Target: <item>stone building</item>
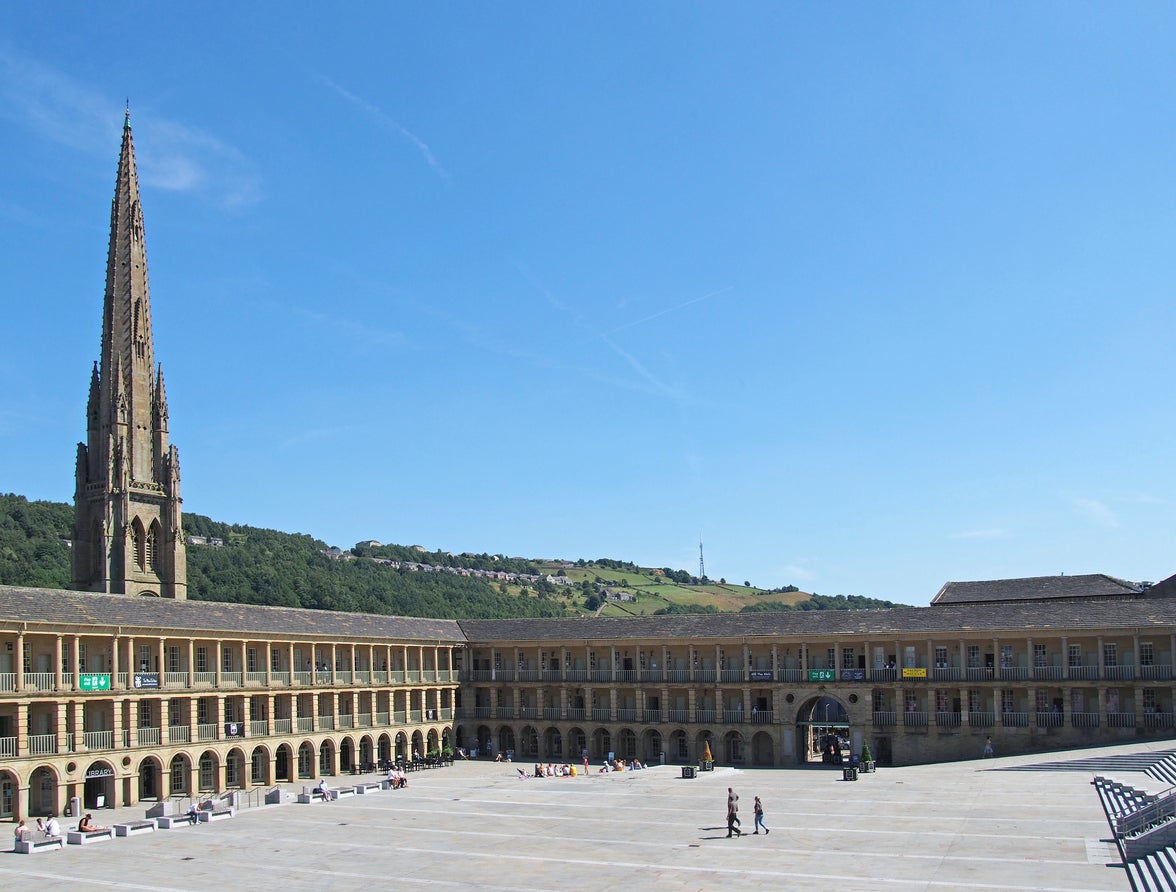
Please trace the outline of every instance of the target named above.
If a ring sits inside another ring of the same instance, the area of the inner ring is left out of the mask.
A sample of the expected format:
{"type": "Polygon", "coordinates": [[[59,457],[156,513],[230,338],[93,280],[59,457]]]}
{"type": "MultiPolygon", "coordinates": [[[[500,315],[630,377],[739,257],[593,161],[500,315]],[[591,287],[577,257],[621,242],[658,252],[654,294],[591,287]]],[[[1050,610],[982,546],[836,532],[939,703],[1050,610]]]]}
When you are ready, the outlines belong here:
{"type": "Polygon", "coordinates": [[[79,446],[72,592],[0,586],[0,820],[61,812],[76,795],[86,808],[186,797],[333,775],[457,746],[542,761],[638,757],[649,762],[697,762],[707,748],[723,765],[801,766],[868,746],[883,765],[979,757],[989,737],[998,754],[1172,737],[1176,651],[1176,580],[1149,587],[1099,575],[946,584],[928,608],[677,616],[459,621],[366,615],[187,601],[177,450],[168,443],[164,381],[153,354],[142,217],[129,121],[125,125],[112,216],[100,366],[91,378],[87,442],[79,446]]]}

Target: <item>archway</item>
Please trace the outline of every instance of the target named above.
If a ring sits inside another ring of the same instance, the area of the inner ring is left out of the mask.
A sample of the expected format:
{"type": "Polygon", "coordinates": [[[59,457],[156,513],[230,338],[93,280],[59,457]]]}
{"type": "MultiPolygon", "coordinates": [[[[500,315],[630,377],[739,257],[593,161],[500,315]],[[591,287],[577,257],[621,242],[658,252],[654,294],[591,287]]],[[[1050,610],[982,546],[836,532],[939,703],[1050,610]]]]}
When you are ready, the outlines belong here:
{"type": "Polygon", "coordinates": [[[263,746],[257,746],[252,751],[250,757],[250,780],[252,785],[265,785],[269,783],[269,755],[267,749],[263,746]]]}
{"type": "Polygon", "coordinates": [[[689,745],[689,738],[685,730],[680,729],[671,732],[669,740],[668,758],[677,763],[686,764],[692,761],[691,759],[689,745]]]}
{"type": "Polygon", "coordinates": [[[600,759],[604,759],[612,750],[612,742],[611,735],[608,729],[601,727],[593,731],[591,739],[590,756],[593,760],[600,759]]]}
{"type": "Polygon", "coordinates": [[[438,754],[440,749],[438,742],[438,736],[435,728],[430,728],[427,734],[426,751],[426,755],[438,754]]]}
{"type": "Polygon", "coordinates": [[[293,749],[288,743],[282,743],[275,752],[275,781],[293,782],[295,779],[293,770],[294,764],[293,749]]]}
{"type": "Polygon", "coordinates": [[[233,748],[225,758],[225,782],[226,788],[237,788],[242,789],[248,786],[245,771],[245,757],[241,749],[233,748]]]}
{"type": "Polygon", "coordinates": [[[802,703],[797,712],[796,725],[797,761],[801,764],[817,763],[838,766],[849,758],[849,718],[844,705],[835,697],[824,695],[810,698],[802,703]]]}
{"type": "Polygon", "coordinates": [[[616,757],[631,761],[637,754],[637,742],[635,733],[630,728],[625,728],[620,731],[617,739],[616,750],[616,757]]]}
{"type": "Polygon", "coordinates": [[[29,816],[46,815],[57,812],[58,802],[58,777],[52,768],[43,766],[36,769],[31,776],[28,792],[29,798],[29,807],[28,812],[29,816]]]}
{"type": "Polygon", "coordinates": [[[377,744],[377,752],[381,770],[386,770],[388,763],[392,761],[392,744],[391,739],[388,734],[384,733],[378,737],[377,744]]]}
{"type": "Polygon", "coordinates": [[[490,728],[484,725],[480,725],[476,730],[474,739],[471,743],[472,751],[472,755],[476,757],[482,754],[493,756],[492,734],[490,728]]]}
{"type": "Polygon", "coordinates": [[[644,760],[650,764],[656,764],[661,761],[664,753],[662,736],[658,730],[654,729],[649,729],[643,735],[643,743],[642,748],[644,760]]]}
{"type": "Polygon", "coordinates": [[[174,756],[169,764],[169,793],[173,796],[189,793],[190,762],[187,756],[181,753],[174,756]]]}
{"type": "Polygon", "coordinates": [[[319,747],[318,756],[318,767],[320,776],[332,776],[336,775],[335,749],[333,741],[329,739],[324,739],[319,747]]]}
{"type": "Polygon", "coordinates": [[[505,753],[516,749],[515,735],[513,728],[507,725],[499,727],[498,736],[497,752],[505,753]]]}
{"type": "Polygon", "coordinates": [[[0,776],[0,820],[10,820],[20,817],[16,814],[19,788],[16,775],[8,771],[1,771],[0,776]]]}
{"type": "Polygon", "coordinates": [[[771,766],[775,764],[775,758],[773,741],[771,735],[765,731],[757,731],[751,739],[751,761],[754,766],[771,766]]]}
{"type": "Polygon", "coordinates": [[[530,759],[537,758],[539,754],[538,734],[536,730],[533,726],[527,725],[522,729],[518,742],[517,757],[524,757],[530,759]]]}
{"type": "Polygon", "coordinates": [[[744,748],[744,739],[742,733],[736,730],[730,730],[723,736],[723,751],[722,760],[725,764],[735,766],[744,764],[746,760],[744,748]]]}
{"type": "Polygon", "coordinates": [[[91,809],[110,807],[114,807],[114,789],[115,769],[107,761],[95,761],[87,768],[84,777],[84,792],[83,801],[84,807],[91,809]]]}
{"type": "Polygon", "coordinates": [[[397,732],[395,739],[395,757],[397,761],[404,762],[409,756],[409,744],[406,732],[397,732]]]}
{"type": "Polygon", "coordinates": [[[411,754],[414,759],[418,756],[423,757],[425,754],[424,735],[418,730],[413,732],[412,739],[412,749],[411,754]]]}
{"type": "Polygon", "coordinates": [[[162,765],[156,757],[148,756],[141,761],[138,768],[138,800],[159,800],[162,795],[162,765]]]}
{"type": "Polygon", "coordinates": [[[219,770],[220,762],[217,752],[210,750],[206,750],[200,756],[198,762],[198,789],[202,792],[219,792],[219,770]]]}
{"type": "Polygon", "coordinates": [[[363,771],[371,771],[375,769],[375,763],[373,745],[370,735],[365,735],[360,738],[359,745],[359,755],[360,769],[363,771]]]}
{"type": "Polygon", "coordinates": [[[301,779],[307,779],[315,777],[315,751],[313,745],[308,741],[301,743],[298,751],[297,768],[298,777],[301,779]]]}
{"type": "Polygon", "coordinates": [[[340,741],[339,750],[339,758],[340,772],[346,773],[356,769],[354,754],[354,745],[352,741],[349,737],[345,737],[340,741]]]}
{"type": "Polygon", "coordinates": [[[563,739],[558,728],[551,726],[544,731],[544,744],[543,748],[546,757],[550,759],[563,759],[563,739]]]}
{"type": "Polygon", "coordinates": [[[587,736],[582,728],[578,727],[573,727],[566,735],[567,740],[569,757],[578,761],[588,758],[587,740],[587,736]]]}

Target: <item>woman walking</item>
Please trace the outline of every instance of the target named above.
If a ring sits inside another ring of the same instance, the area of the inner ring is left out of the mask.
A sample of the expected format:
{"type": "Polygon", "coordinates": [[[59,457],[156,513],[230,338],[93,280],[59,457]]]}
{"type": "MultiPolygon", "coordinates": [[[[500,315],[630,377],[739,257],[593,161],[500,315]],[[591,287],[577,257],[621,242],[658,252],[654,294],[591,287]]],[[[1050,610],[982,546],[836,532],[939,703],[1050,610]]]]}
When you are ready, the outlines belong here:
{"type": "Polygon", "coordinates": [[[763,822],[764,813],[760,797],[756,796],[754,800],[754,805],[755,829],[753,835],[758,835],[760,827],[763,827],[766,836],[770,831],[763,822]]]}

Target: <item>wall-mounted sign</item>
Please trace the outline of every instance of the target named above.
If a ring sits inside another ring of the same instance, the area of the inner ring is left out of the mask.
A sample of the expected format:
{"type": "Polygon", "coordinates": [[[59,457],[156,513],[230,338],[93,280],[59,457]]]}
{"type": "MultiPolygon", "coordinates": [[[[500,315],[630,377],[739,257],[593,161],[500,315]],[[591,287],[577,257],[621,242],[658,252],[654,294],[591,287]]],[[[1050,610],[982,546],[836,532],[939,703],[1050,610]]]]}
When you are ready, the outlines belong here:
{"type": "Polygon", "coordinates": [[[772,682],[772,674],[771,670],[750,670],[749,676],[751,682],[772,682]]]}
{"type": "Polygon", "coordinates": [[[113,769],[108,767],[97,767],[88,769],[85,776],[88,779],[110,777],[114,777],[115,773],[113,769]]]}
{"type": "Polygon", "coordinates": [[[841,681],[847,681],[860,682],[866,680],[866,674],[864,669],[846,669],[841,671],[841,681]]]}
{"type": "Polygon", "coordinates": [[[135,689],[156,689],[160,688],[160,678],[158,673],[135,673],[133,683],[135,689]]]}
{"type": "Polygon", "coordinates": [[[111,676],[108,674],[81,674],[79,677],[79,686],[82,691],[108,691],[111,687],[111,676]]]}
{"type": "Polygon", "coordinates": [[[902,678],[921,678],[925,679],[927,676],[927,672],[926,668],[902,668],[902,678]]]}
{"type": "Polygon", "coordinates": [[[808,671],[808,680],[811,682],[830,682],[836,680],[836,674],[835,670],[829,669],[814,669],[808,671]]]}

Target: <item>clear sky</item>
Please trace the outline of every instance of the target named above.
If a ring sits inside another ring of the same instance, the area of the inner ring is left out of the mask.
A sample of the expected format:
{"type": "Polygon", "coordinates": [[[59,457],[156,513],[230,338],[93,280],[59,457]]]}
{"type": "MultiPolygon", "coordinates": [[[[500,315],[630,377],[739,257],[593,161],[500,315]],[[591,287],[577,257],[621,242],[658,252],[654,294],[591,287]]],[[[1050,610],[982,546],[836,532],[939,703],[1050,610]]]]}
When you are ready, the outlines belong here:
{"type": "Polygon", "coordinates": [[[925,604],[944,581],[1091,572],[1155,581],[1176,572],[1176,414],[1172,410],[1176,255],[1176,5],[1071,3],[51,3],[10,0],[0,6],[0,257],[4,270],[0,351],[0,491],[70,502],[91,364],[98,355],[108,224],[124,105],[129,96],[145,213],[157,358],[163,363],[187,510],[225,521],[307,533],[344,548],[364,538],[450,550],[575,559],[609,557],[697,572],[700,534],[710,577],[925,604]]]}

